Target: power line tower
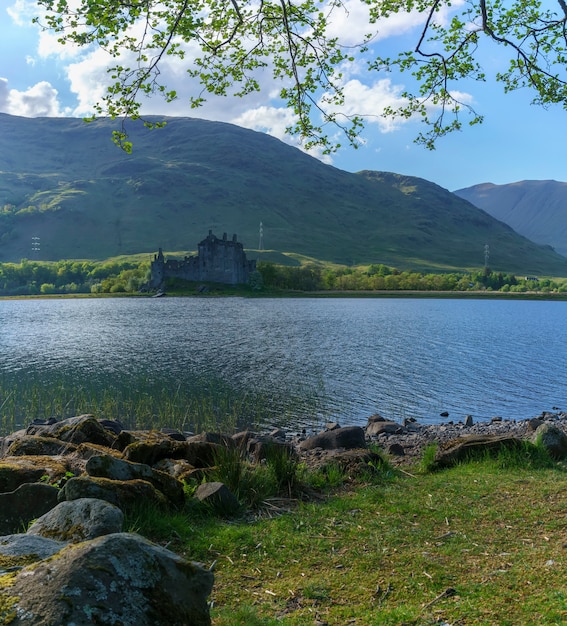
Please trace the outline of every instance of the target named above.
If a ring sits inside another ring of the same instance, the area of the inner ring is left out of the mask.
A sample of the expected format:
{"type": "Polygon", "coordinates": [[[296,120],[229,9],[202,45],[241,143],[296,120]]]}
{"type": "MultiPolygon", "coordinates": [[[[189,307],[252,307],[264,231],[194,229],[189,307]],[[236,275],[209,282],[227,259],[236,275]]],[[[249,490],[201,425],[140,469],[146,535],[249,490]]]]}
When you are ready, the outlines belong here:
{"type": "Polygon", "coordinates": [[[484,262],[485,268],[488,268],[489,266],[489,255],[490,257],[489,245],[487,244],[485,244],[484,249],[484,262]]]}
{"type": "Polygon", "coordinates": [[[259,231],[259,244],[258,249],[260,250],[264,250],[263,231],[263,224],[264,223],[260,222],[259,231]]]}
{"type": "Polygon", "coordinates": [[[31,239],[31,245],[32,257],[39,258],[40,254],[40,237],[34,235],[31,239]]]}

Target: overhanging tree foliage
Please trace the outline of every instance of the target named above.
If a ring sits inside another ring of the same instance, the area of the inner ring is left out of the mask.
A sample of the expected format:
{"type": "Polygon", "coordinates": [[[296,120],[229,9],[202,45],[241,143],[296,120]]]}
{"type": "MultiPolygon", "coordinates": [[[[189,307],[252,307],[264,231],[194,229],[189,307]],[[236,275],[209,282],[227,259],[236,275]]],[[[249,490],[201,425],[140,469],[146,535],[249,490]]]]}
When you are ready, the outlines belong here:
{"type": "MultiPolygon", "coordinates": [[[[241,96],[259,90],[258,70],[268,70],[281,84],[280,97],[295,114],[295,122],[286,130],[302,137],[306,146],[319,146],[328,153],[341,145],[329,136],[328,124],[339,126],[348,140],[354,146],[364,123],[364,116],[340,112],[345,96],[343,74],[345,64],[362,58],[369,70],[381,73],[394,70],[411,73],[417,88],[404,93],[401,107],[387,107],[377,114],[395,118],[419,117],[426,125],[416,140],[433,149],[438,137],[462,128],[462,115],[468,113],[468,124],[480,123],[483,117],[467,103],[460,100],[456,89],[464,78],[483,82],[487,77],[479,59],[479,46],[483,37],[500,46],[509,59],[508,69],[495,75],[507,92],[528,86],[534,92],[533,102],[544,106],[560,102],[567,108],[567,5],[565,0],[470,0],[453,4],[450,0],[358,0],[369,7],[369,32],[357,46],[344,46],[339,38],[330,35],[329,24],[338,11],[348,11],[347,0],[86,0],[36,0],[47,12],[45,26],[59,33],[61,42],[82,46],[101,46],[116,60],[110,69],[108,91],[96,108],[96,115],[139,118],[142,96],[158,93],[171,102],[178,94],[163,82],[160,73],[165,57],[176,57],[186,62],[188,76],[198,79],[201,88],[191,97],[191,107],[201,106],[208,94],[241,96]],[[397,57],[389,58],[375,54],[381,43],[372,42],[382,23],[394,14],[418,12],[423,20],[413,50],[402,50],[397,57]]],[[[130,146],[124,129],[115,133],[115,140],[128,150],[130,146]]]]}

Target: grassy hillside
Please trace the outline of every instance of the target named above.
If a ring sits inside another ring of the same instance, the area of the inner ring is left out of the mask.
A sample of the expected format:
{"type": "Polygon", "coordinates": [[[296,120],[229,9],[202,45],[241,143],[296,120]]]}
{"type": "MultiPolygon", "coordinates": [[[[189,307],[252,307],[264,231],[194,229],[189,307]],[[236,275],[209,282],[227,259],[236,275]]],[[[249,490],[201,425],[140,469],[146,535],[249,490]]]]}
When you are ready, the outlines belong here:
{"type": "Polygon", "coordinates": [[[456,191],[455,194],[487,212],[496,218],[508,224],[519,233],[538,243],[552,245],[560,254],[567,255],[567,183],[550,180],[528,180],[505,185],[497,185],[486,183],[456,191]]]}
{"type": "Polygon", "coordinates": [[[521,237],[508,227],[445,190],[424,180],[376,172],[347,173],[329,166],[269,136],[230,125],[189,118],[168,118],[165,129],[150,131],[137,122],[127,126],[135,146],[132,156],[122,152],[110,141],[115,122],[100,120],[88,125],[79,119],[21,118],[0,114],[0,260],[80,258],[101,259],[125,254],[154,253],[159,246],[166,250],[193,250],[210,228],[219,235],[236,233],[247,248],[258,248],[260,221],[264,229],[264,247],[279,252],[290,252],[344,264],[382,263],[402,268],[445,269],[480,267],[484,262],[484,244],[490,243],[492,269],[522,273],[567,275],[567,259],[521,237]],[[40,253],[31,252],[31,237],[40,237],[40,253]]]}

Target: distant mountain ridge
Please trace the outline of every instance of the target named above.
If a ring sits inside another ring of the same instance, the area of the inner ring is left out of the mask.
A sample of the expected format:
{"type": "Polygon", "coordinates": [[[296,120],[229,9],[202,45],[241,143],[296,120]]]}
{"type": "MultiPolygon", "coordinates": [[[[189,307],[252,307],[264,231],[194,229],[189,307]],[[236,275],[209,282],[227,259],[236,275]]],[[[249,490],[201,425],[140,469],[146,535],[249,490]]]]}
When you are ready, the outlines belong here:
{"type": "Polygon", "coordinates": [[[538,243],[551,245],[557,252],[567,256],[567,183],[553,180],[525,180],[509,184],[501,185],[485,183],[454,191],[455,194],[482,209],[499,220],[510,225],[515,231],[538,243]]]}
{"type": "Polygon", "coordinates": [[[134,144],[133,155],[124,154],[110,141],[117,122],[103,119],[88,124],[73,118],[23,118],[0,114],[0,261],[18,261],[22,258],[57,259],[102,259],[122,254],[153,253],[160,247],[167,251],[191,251],[210,229],[218,235],[235,233],[248,249],[258,248],[260,221],[263,225],[264,247],[344,264],[382,263],[405,269],[429,270],[474,268],[483,265],[485,243],[491,244],[491,266],[494,270],[567,276],[567,259],[518,235],[512,229],[448,191],[425,180],[390,173],[367,171],[354,174],[331,167],[272,137],[228,124],[189,118],[166,118],[166,128],[150,131],[140,123],[129,122],[127,127],[134,144]],[[32,252],[32,237],[39,237],[39,252],[32,252]]]}

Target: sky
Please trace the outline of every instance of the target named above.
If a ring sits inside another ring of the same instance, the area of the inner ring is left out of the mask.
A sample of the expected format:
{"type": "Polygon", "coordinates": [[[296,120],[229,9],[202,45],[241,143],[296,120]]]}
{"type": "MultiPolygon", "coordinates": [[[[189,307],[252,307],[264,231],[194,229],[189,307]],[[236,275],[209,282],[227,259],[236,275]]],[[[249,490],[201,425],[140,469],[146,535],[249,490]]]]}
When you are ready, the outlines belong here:
{"type": "MultiPolygon", "coordinates": [[[[331,156],[313,155],[338,168],[352,172],[367,170],[387,171],[426,179],[452,191],[482,183],[506,184],[522,180],[567,180],[567,112],[560,105],[545,109],[530,104],[530,94],[524,91],[505,94],[501,85],[489,77],[485,83],[468,82],[458,86],[460,92],[485,118],[484,123],[439,139],[434,152],[415,144],[414,140],[423,125],[413,120],[389,124],[376,115],[384,106],[397,103],[409,77],[405,75],[369,73],[360,63],[350,66],[345,74],[346,110],[371,114],[358,148],[344,146],[331,156]]],[[[0,112],[27,117],[83,117],[93,112],[93,105],[104,93],[108,57],[99,49],[84,50],[58,44],[54,35],[39,28],[31,20],[41,12],[33,0],[1,0],[0,5],[0,112]]],[[[168,60],[162,71],[169,87],[177,90],[179,98],[170,104],[156,96],[144,102],[141,113],[148,115],[185,116],[232,123],[276,136],[283,141],[299,147],[298,140],[283,133],[291,115],[274,96],[278,91],[269,77],[260,76],[263,92],[244,98],[213,98],[200,109],[190,109],[186,96],[195,88],[180,65],[168,60]]],[[[379,34],[373,43],[384,55],[415,46],[422,18],[414,14],[395,16],[379,24],[379,34]]],[[[349,11],[337,17],[332,27],[347,43],[355,43],[369,28],[363,2],[347,0],[349,11]]],[[[487,46],[479,51],[489,73],[503,68],[507,62],[501,49],[487,46]]]]}

